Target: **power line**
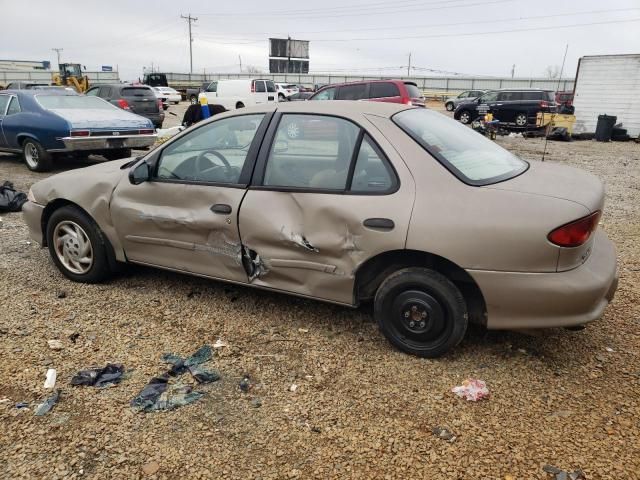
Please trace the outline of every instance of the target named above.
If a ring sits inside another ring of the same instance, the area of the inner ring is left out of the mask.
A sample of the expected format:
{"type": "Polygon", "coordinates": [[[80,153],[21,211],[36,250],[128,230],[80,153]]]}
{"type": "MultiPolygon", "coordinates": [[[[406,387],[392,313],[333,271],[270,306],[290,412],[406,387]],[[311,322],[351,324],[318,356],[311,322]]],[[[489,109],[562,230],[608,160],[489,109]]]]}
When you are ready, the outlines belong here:
{"type": "Polygon", "coordinates": [[[193,65],[192,48],[193,44],[192,27],[192,23],[198,20],[198,18],[194,17],[193,18],[189,12],[188,16],[181,15],[181,18],[187,20],[188,24],[189,42],[190,65],[190,73],[193,73],[193,65]]]}

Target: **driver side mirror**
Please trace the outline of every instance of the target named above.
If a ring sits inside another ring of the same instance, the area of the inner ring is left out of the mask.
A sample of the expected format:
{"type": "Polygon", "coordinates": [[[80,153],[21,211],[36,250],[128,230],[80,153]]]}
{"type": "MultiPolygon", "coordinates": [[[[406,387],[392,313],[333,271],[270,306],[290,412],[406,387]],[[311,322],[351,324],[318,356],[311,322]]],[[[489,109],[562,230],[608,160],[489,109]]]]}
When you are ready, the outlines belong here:
{"type": "Polygon", "coordinates": [[[149,164],[145,161],[142,162],[130,170],[129,175],[129,180],[131,184],[136,185],[140,184],[151,179],[151,169],[149,164]]]}

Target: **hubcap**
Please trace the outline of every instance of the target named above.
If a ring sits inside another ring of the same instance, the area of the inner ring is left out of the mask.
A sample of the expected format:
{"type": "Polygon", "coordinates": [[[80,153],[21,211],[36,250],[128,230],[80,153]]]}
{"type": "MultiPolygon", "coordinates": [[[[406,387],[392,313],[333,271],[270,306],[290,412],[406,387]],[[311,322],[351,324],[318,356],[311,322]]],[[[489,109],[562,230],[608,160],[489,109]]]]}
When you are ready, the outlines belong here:
{"type": "Polygon", "coordinates": [[[428,293],[420,290],[407,290],[398,295],[393,301],[392,310],[394,317],[394,326],[397,333],[407,344],[424,344],[438,339],[446,329],[446,312],[438,300],[428,293]]]}
{"type": "Polygon", "coordinates": [[[461,122],[466,124],[467,123],[469,122],[469,114],[465,112],[466,113],[462,113],[460,117],[461,122]]]}
{"type": "Polygon", "coordinates": [[[93,252],[91,242],[86,233],[79,225],[74,222],[66,220],[61,222],[56,225],[53,235],[54,250],[58,259],[64,266],[69,271],[76,274],[86,274],[91,268],[93,264],[93,252]]]}
{"type": "Polygon", "coordinates": [[[37,167],[39,159],[39,155],[38,150],[35,145],[29,142],[25,148],[25,159],[28,165],[33,168],[37,167]]]}
{"type": "Polygon", "coordinates": [[[523,126],[525,125],[527,120],[525,116],[523,115],[519,115],[516,119],[516,124],[519,126],[523,126]]]}

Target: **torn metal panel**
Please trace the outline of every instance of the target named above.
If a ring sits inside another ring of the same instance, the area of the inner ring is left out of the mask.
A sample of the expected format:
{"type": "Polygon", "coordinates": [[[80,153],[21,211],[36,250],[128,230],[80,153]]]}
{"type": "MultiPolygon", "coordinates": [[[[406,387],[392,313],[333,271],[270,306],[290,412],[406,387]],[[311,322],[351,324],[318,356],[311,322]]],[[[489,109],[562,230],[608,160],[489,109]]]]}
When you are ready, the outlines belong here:
{"type": "Polygon", "coordinates": [[[244,246],[242,248],[242,262],[247,274],[250,283],[257,278],[264,276],[269,272],[269,268],[262,258],[258,255],[256,251],[244,246]]]}
{"type": "Polygon", "coordinates": [[[305,249],[309,251],[319,253],[319,250],[315,247],[306,239],[304,235],[295,232],[291,232],[287,237],[284,232],[286,227],[284,225],[281,231],[285,237],[295,245],[305,249]]]}

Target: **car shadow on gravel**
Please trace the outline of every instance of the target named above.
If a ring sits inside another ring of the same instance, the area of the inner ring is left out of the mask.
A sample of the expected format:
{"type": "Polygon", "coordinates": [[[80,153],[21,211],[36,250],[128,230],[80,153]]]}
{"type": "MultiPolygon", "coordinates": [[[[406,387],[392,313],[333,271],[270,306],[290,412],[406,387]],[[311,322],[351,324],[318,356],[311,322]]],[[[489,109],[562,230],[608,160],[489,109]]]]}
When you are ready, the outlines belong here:
{"type": "MultiPolygon", "coordinates": [[[[54,174],[63,172],[74,169],[81,168],[104,162],[107,161],[102,156],[92,155],[86,159],[82,158],[76,158],[72,156],[62,156],[54,158],[52,165],[53,166],[52,170],[48,172],[43,173],[48,176],[54,174]]],[[[13,167],[25,169],[25,174],[29,172],[21,155],[6,153],[0,153],[0,162],[13,168],[13,167]]]]}

